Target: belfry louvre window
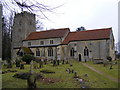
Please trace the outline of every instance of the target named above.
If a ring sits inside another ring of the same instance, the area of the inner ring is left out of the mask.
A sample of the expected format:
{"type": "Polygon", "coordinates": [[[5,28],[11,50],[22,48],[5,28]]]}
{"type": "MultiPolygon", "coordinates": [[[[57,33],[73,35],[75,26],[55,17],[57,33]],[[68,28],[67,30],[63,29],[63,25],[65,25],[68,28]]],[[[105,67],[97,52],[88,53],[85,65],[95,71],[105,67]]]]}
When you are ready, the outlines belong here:
{"type": "Polygon", "coordinates": [[[85,47],[84,52],[84,56],[89,56],[89,51],[87,47],[85,47]]]}
{"type": "Polygon", "coordinates": [[[48,50],[48,56],[53,56],[53,50],[54,49],[50,48],[48,50]]]}
{"type": "Polygon", "coordinates": [[[74,56],[74,49],[73,47],[70,51],[70,56],[74,56]]]}

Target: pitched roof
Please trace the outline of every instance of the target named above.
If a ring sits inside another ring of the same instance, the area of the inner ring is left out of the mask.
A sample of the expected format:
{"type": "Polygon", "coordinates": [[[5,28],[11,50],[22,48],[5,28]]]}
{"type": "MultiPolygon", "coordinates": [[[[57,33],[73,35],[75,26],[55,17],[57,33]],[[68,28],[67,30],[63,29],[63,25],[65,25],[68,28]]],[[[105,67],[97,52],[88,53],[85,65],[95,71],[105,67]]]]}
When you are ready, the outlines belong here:
{"type": "Polygon", "coordinates": [[[25,52],[23,53],[29,54],[33,53],[30,48],[26,47],[21,47],[21,49],[25,52]]]}
{"type": "Polygon", "coordinates": [[[70,31],[69,28],[63,28],[61,29],[54,29],[45,31],[35,32],[30,33],[29,36],[24,40],[34,40],[41,39],[54,38],[59,38],[64,37],[64,36],[68,30],[69,31],[70,31]]]}
{"type": "Polygon", "coordinates": [[[21,49],[23,50],[25,54],[33,54],[33,53],[30,48],[26,47],[20,47],[17,53],[17,55],[20,55],[21,49]]]}
{"type": "Polygon", "coordinates": [[[103,39],[109,39],[110,37],[110,33],[112,29],[113,28],[105,28],[103,29],[98,29],[90,30],[82,31],[70,32],[63,42],[61,43],[63,44],[67,44],[71,41],[79,41],[82,40],[80,41],[85,40],[90,40],[103,39]]]}

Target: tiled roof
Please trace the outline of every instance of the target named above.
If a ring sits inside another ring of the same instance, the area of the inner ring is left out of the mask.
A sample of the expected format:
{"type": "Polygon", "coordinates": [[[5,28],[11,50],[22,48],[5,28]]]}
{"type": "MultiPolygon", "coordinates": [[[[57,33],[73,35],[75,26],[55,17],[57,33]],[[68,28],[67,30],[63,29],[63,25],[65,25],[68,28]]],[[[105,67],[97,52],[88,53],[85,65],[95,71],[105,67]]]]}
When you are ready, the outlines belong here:
{"type": "Polygon", "coordinates": [[[30,35],[24,40],[34,40],[41,39],[54,38],[59,38],[64,37],[64,36],[68,30],[69,31],[70,31],[69,28],[63,28],[61,29],[54,29],[45,31],[35,32],[30,33],[30,35]]]}
{"type": "Polygon", "coordinates": [[[63,44],[67,44],[71,41],[77,41],[82,40],[80,41],[85,40],[90,40],[103,39],[109,39],[110,37],[110,33],[112,29],[113,28],[103,28],[105,29],[100,29],[90,30],[82,31],[70,32],[63,42],[61,43],[63,44]]]}

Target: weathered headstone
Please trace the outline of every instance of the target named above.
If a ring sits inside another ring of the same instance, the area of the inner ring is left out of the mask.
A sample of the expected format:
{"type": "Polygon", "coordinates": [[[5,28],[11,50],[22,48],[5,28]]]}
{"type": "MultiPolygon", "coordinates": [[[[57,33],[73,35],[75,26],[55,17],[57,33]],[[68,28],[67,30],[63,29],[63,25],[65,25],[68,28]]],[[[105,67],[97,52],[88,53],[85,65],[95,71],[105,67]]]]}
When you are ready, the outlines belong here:
{"type": "Polygon", "coordinates": [[[75,70],[74,73],[74,78],[78,78],[77,72],[75,70]]]}
{"type": "Polygon", "coordinates": [[[74,73],[74,70],[70,71],[73,73],[74,73]]]}
{"type": "Polygon", "coordinates": [[[16,67],[20,67],[20,61],[17,57],[16,60],[16,67]]]}
{"type": "Polygon", "coordinates": [[[24,63],[21,63],[20,65],[20,69],[24,69],[24,63]]]}
{"type": "Polygon", "coordinates": [[[110,63],[110,68],[108,69],[112,69],[112,63],[110,63]]]}
{"type": "Polygon", "coordinates": [[[53,60],[53,66],[57,65],[56,64],[56,60],[53,60]]]}
{"type": "Polygon", "coordinates": [[[34,69],[37,69],[37,62],[35,61],[33,61],[33,65],[34,69]]]}
{"type": "Polygon", "coordinates": [[[42,68],[43,67],[43,63],[41,59],[39,61],[39,68],[42,68]]]}
{"type": "Polygon", "coordinates": [[[71,72],[69,67],[66,71],[69,73],[71,72]]]}
{"type": "Polygon", "coordinates": [[[62,64],[64,64],[64,60],[62,60],[62,64]]]}
{"type": "Polygon", "coordinates": [[[57,65],[59,65],[60,61],[61,60],[57,60],[57,65]]]}
{"type": "Polygon", "coordinates": [[[70,64],[70,68],[71,67],[74,65],[70,64]]]}
{"type": "Polygon", "coordinates": [[[44,63],[46,66],[47,62],[47,59],[44,59],[44,63]]]}
{"type": "Polygon", "coordinates": [[[33,73],[33,60],[31,60],[30,65],[30,73],[33,73]]]}

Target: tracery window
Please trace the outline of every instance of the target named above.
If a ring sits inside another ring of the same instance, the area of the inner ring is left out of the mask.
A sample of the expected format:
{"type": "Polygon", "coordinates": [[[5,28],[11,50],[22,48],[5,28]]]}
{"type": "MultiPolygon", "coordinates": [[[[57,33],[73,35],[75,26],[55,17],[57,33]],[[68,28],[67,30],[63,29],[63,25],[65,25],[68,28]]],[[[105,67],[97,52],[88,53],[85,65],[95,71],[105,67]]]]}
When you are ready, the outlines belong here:
{"type": "Polygon", "coordinates": [[[53,56],[53,49],[52,48],[48,48],[48,56],[53,56]]]}

